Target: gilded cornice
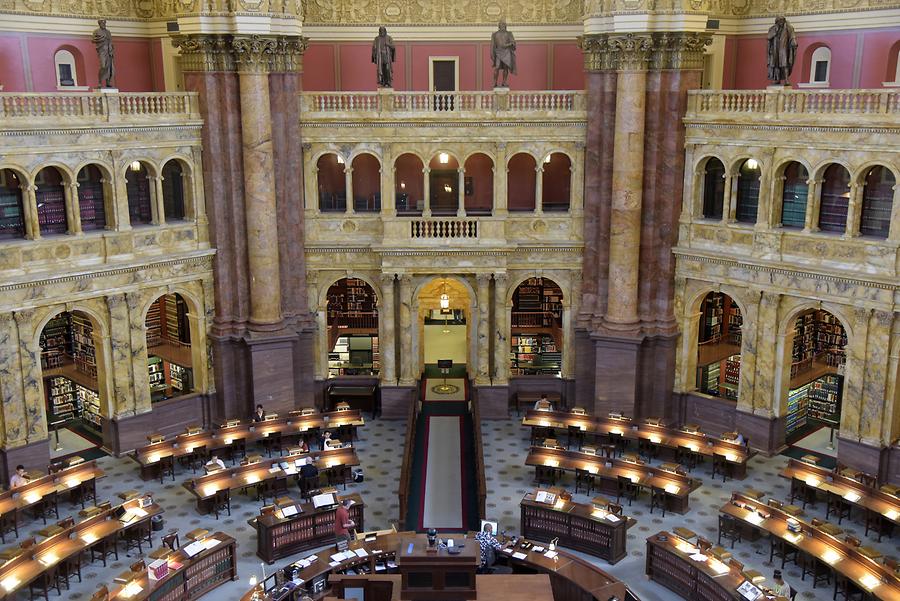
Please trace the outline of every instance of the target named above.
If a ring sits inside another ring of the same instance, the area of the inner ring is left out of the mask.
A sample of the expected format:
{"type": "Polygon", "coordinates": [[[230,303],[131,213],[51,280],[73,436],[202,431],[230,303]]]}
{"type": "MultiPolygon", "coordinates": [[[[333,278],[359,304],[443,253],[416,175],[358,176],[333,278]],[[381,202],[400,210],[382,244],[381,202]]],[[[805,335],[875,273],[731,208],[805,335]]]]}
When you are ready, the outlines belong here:
{"type": "Polygon", "coordinates": [[[54,16],[144,21],[159,20],[173,20],[180,16],[217,15],[270,15],[277,17],[302,18],[301,0],[141,0],[137,1],[123,0],[0,0],[0,13],[9,13],[42,16],[54,16]]]}
{"type": "Polygon", "coordinates": [[[615,70],[628,71],[648,69],[658,70],[667,69],[701,69],[705,47],[711,44],[712,38],[710,34],[692,32],[662,32],[656,33],[599,34],[582,36],[579,40],[584,55],[585,69],[589,71],[611,71],[615,70]]]}
{"type": "Polygon", "coordinates": [[[173,36],[172,43],[179,51],[182,70],[186,72],[232,72],[236,70],[240,72],[286,72],[299,71],[302,67],[302,55],[308,45],[307,38],[296,36],[262,36],[258,35],[242,36],[198,34],[173,36]]]}
{"type": "Polygon", "coordinates": [[[347,26],[406,25],[434,26],[449,25],[495,25],[502,17],[511,25],[573,25],[582,23],[584,10],[584,0],[373,0],[302,0],[304,20],[304,25],[321,26],[347,26]]]}
{"type": "Polygon", "coordinates": [[[896,0],[584,0],[584,13],[587,18],[627,14],[677,14],[694,13],[726,18],[748,18],[835,13],[900,8],[900,1],[896,0]]]}

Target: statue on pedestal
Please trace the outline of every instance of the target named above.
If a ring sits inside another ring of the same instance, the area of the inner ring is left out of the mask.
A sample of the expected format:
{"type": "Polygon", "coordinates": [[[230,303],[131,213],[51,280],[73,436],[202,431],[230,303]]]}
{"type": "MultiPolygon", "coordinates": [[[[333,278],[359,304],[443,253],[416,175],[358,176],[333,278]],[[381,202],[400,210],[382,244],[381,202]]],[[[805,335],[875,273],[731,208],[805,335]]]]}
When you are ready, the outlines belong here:
{"type": "Polygon", "coordinates": [[[97,50],[99,62],[98,85],[102,88],[114,88],[114,53],[111,33],[106,27],[106,20],[101,18],[98,22],[99,27],[92,33],[92,40],[97,50]]]}
{"type": "Polygon", "coordinates": [[[775,19],[775,24],[769,28],[767,37],[768,43],[767,51],[768,67],[768,79],[776,85],[789,85],[788,80],[794,65],[797,46],[797,38],[793,28],[782,15],[775,19]]]}
{"type": "Polygon", "coordinates": [[[393,87],[393,63],[395,59],[395,47],[392,38],[386,32],[386,28],[383,26],[379,28],[379,35],[374,39],[372,47],[372,62],[377,66],[377,80],[378,86],[389,88],[393,87]]]}
{"type": "Polygon", "coordinates": [[[515,40],[513,34],[507,30],[507,26],[505,21],[499,21],[498,31],[492,34],[491,58],[493,67],[493,83],[494,87],[498,87],[498,76],[501,70],[503,72],[502,87],[508,87],[508,76],[510,72],[516,75],[516,58],[515,54],[516,46],[515,40]]]}

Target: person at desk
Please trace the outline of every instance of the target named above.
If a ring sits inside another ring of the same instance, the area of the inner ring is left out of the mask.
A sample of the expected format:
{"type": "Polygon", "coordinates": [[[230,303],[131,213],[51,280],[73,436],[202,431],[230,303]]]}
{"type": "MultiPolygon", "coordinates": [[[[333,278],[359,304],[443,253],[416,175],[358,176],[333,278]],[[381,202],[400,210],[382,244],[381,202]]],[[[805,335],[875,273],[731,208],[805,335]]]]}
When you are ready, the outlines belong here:
{"type": "Polygon", "coordinates": [[[735,435],[732,441],[737,444],[744,445],[746,444],[746,441],[743,435],[743,434],[738,431],[735,431],[735,435]]]}
{"type": "Polygon", "coordinates": [[[212,454],[209,460],[205,463],[204,467],[207,473],[225,469],[225,464],[216,454],[212,454]]]}
{"type": "Polygon", "coordinates": [[[264,410],[263,405],[258,404],[255,412],[253,415],[253,422],[260,422],[265,421],[266,414],[264,410]]]}
{"type": "Polygon", "coordinates": [[[482,531],[478,532],[475,536],[476,541],[478,541],[480,549],[480,568],[485,569],[488,559],[488,549],[500,550],[502,546],[493,534],[493,528],[490,523],[486,523],[484,526],[482,531]]]}
{"type": "Polygon", "coordinates": [[[320,442],[322,451],[328,448],[328,444],[332,439],[332,433],[329,431],[325,431],[322,437],[320,442]]]}
{"type": "Polygon", "coordinates": [[[773,591],[776,595],[790,599],[793,591],[789,584],[786,583],[783,578],[781,570],[774,570],[773,577],[774,582],[773,591]]]}
{"type": "Polygon", "coordinates": [[[548,397],[547,393],[542,393],[538,401],[535,402],[534,409],[537,410],[552,410],[552,404],[548,397]]]}
{"type": "Polygon", "coordinates": [[[349,509],[353,502],[351,499],[343,499],[335,513],[335,535],[337,541],[345,540],[349,541],[351,537],[351,532],[355,529],[356,523],[350,518],[349,509]]]}
{"type": "Polygon", "coordinates": [[[308,453],[310,449],[308,444],[306,440],[302,438],[301,438],[298,443],[297,447],[298,447],[301,453],[308,453]]]}
{"type": "Polygon", "coordinates": [[[24,466],[20,464],[16,466],[16,470],[13,474],[10,479],[10,489],[15,489],[24,485],[29,482],[24,466]]]}
{"type": "Polygon", "coordinates": [[[311,457],[307,457],[304,463],[299,470],[299,474],[301,478],[310,478],[317,477],[319,473],[319,469],[315,466],[311,457]]]}

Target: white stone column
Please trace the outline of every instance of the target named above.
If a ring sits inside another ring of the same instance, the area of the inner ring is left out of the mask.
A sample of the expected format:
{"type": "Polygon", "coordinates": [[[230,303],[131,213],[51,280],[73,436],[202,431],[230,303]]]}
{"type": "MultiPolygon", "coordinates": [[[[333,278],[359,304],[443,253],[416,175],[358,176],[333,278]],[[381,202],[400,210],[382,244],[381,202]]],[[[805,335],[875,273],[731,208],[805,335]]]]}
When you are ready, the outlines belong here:
{"type": "Polygon", "coordinates": [[[32,184],[26,184],[21,186],[22,194],[23,214],[23,218],[25,229],[25,235],[26,239],[35,240],[39,240],[41,237],[37,211],[36,194],[36,186],[32,184]]]}
{"type": "Polygon", "coordinates": [[[772,178],[772,190],[769,223],[775,227],[782,227],[783,204],[784,190],[784,183],[787,177],[783,176],[772,178]]]}
{"type": "Polygon", "coordinates": [[[535,212],[538,216],[543,214],[542,192],[543,188],[543,165],[539,164],[535,169],[536,170],[535,193],[535,212]]]}
{"type": "Polygon", "coordinates": [[[900,241],[900,185],[895,185],[892,189],[894,193],[893,198],[888,241],[900,241]]]}
{"type": "Polygon", "coordinates": [[[148,175],[148,179],[150,179],[153,191],[152,198],[153,201],[152,220],[153,225],[165,225],[166,222],[164,204],[164,198],[162,182],[163,180],[162,176],[152,176],[148,175]]]}
{"type": "Polygon", "coordinates": [[[775,182],[775,178],[770,175],[767,169],[760,164],[760,182],[757,210],[757,216],[755,224],[755,229],[769,229],[773,222],[771,218],[772,209],[774,202],[774,191],[772,188],[775,182]]]}
{"type": "Polygon", "coordinates": [[[848,203],[848,209],[846,225],[844,236],[846,238],[856,237],[860,235],[860,229],[862,206],[862,199],[864,188],[862,184],[855,182],[850,184],[850,195],[848,203]]]}
{"type": "Polygon", "coordinates": [[[352,215],[355,211],[353,193],[353,186],[352,175],[353,169],[348,163],[345,167],[346,210],[346,213],[352,215]]]}
{"type": "Polygon", "coordinates": [[[465,205],[465,192],[464,188],[465,172],[462,166],[458,168],[458,201],[457,216],[462,218],[466,216],[465,205]]]}
{"type": "Polygon", "coordinates": [[[408,274],[399,276],[399,314],[400,326],[398,332],[400,343],[400,385],[413,385],[416,377],[414,370],[418,363],[418,357],[413,355],[412,341],[413,327],[417,328],[419,324],[413,324],[412,277],[408,274]]]}
{"type": "Polygon", "coordinates": [[[497,386],[507,385],[509,377],[510,332],[506,302],[508,279],[506,273],[494,273],[494,302],[495,330],[492,334],[495,340],[493,384],[497,386]]]}
{"type": "Polygon", "coordinates": [[[316,373],[316,379],[321,380],[326,380],[329,374],[328,365],[328,355],[330,351],[329,344],[329,334],[327,320],[327,306],[322,305],[316,313],[317,334],[316,373]]]}
{"type": "Polygon", "coordinates": [[[476,304],[477,310],[476,333],[475,337],[477,364],[475,381],[476,385],[490,385],[489,325],[490,297],[490,283],[491,275],[486,273],[478,273],[476,277],[476,304]]]}
{"type": "Polygon", "coordinates": [[[396,209],[395,172],[393,163],[394,159],[393,154],[393,147],[389,145],[384,145],[383,152],[381,170],[381,212],[383,216],[393,217],[397,215],[396,209]]]}
{"type": "Polygon", "coordinates": [[[508,213],[507,167],[506,164],[507,160],[506,151],[507,147],[506,143],[497,144],[496,161],[493,168],[493,190],[492,215],[499,217],[505,217],[508,213]]]}
{"type": "Polygon", "coordinates": [[[424,200],[423,198],[424,205],[422,215],[424,217],[431,217],[430,194],[430,168],[426,166],[423,170],[424,181],[423,182],[423,192],[424,200]]]}
{"type": "Polygon", "coordinates": [[[818,222],[820,208],[821,204],[820,187],[823,180],[810,179],[806,182],[808,186],[806,211],[805,214],[804,232],[811,233],[819,231],[818,222]]]}
{"type": "Polygon", "coordinates": [[[75,182],[64,184],[64,190],[67,216],[68,230],[69,234],[78,235],[82,234],[82,227],[80,217],[80,204],[78,194],[79,183],[75,182]]]}
{"type": "Polygon", "coordinates": [[[726,174],[725,179],[723,206],[723,223],[736,223],[736,214],[737,194],[735,189],[739,180],[739,176],[735,177],[730,174],[726,174]]]}
{"type": "Polygon", "coordinates": [[[382,298],[378,313],[381,366],[380,377],[383,384],[394,386],[397,380],[396,369],[396,360],[395,343],[397,332],[395,324],[395,310],[394,273],[381,274],[381,290],[382,298]]]}

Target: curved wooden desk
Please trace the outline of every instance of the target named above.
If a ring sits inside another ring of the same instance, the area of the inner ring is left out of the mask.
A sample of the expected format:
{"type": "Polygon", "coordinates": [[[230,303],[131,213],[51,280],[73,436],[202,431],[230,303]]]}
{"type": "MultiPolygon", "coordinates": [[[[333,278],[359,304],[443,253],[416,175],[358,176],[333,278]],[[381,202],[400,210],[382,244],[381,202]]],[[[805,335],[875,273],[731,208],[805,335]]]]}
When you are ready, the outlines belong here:
{"type": "MultiPolygon", "coordinates": [[[[520,539],[520,545],[524,542],[532,544],[529,549],[513,548],[508,540],[497,556],[516,570],[548,574],[551,580],[555,601],[591,601],[615,596],[621,601],[638,599],[622,582],[591,564],[563,550],[557,550],[557,556],[551,559],[533,549],[543,545],[520,539]]],[[[300,570],[298,575],[304,582],[303,586],[319,595],[324,591],[329,573],[363,567],[373,574],[385,574],[389,568],[376,568],[377,564],[387,565],[395,560],[401,539],[416,534],[410,531],[382,535],[373,540],[351,542],[349,550],[364,549],[366,556],[343,560],[333,567],[328,563],[336,548],[330,547],[315,553],[316,559],[300,570]]],[[[272,601],[293,598],[289,595],[268,594],[260,597],[261,601],[272,601]]],[[[454,539],[468,545],[477,545],[473,533],[468,533],[465,540],[454,539]]],[[[251,601],[258,587],[248,591],[240,601],[251,601]]]]}

